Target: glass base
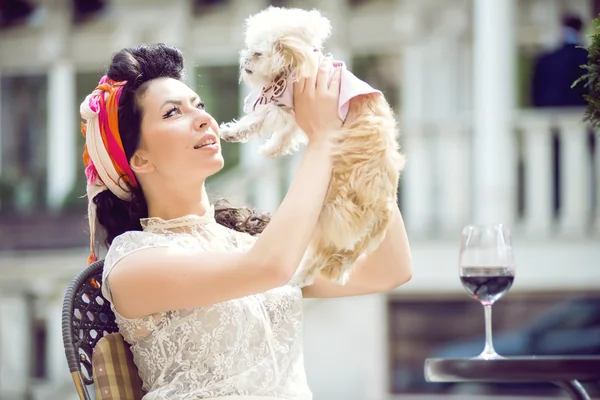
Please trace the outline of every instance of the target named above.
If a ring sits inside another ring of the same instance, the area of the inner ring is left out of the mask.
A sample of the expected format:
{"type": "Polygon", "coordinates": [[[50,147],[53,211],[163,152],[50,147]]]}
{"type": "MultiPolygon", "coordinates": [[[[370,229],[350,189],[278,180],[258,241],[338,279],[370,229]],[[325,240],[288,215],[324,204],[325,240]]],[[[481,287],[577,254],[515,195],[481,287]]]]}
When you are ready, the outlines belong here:
{"type": "Polygon", "coordinates": [[[493,360],[496,359],[504,359],[506,358],[502,356],[494,352],[495,353],[488,353],[484,352],[479,355],[475,357],[471,358],[474,359],[493,360]]]}

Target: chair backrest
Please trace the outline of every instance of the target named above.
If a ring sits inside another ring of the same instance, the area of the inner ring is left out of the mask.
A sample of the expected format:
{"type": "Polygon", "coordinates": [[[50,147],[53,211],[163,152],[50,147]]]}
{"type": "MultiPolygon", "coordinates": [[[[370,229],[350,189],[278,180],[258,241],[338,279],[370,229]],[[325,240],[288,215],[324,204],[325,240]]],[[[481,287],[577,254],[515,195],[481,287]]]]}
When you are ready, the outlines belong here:
{"type": "Polygon", "coordinates": [[[133,356],[128,345],[120,333],[111,333],[101,338],[94,348],[92,358],[93,372],[96,396],[96,400],[141,400],[146,394],[142,387],[143,386],[136,367],[133,360],[133,356]]]}
{"type": "Polygon", "coordinates": [[[93,350],[99,340],[104,336],[119,331],[109,303],[103,296],[101,292],[103,261],[97,261],[78,274],[68,287],[64,297],[62,313],[62,328],[63,342],[70,372],[79,396],[83,400],[91,400],[87,387],[94,383],[92,367],[92,358],[93,350]]]}

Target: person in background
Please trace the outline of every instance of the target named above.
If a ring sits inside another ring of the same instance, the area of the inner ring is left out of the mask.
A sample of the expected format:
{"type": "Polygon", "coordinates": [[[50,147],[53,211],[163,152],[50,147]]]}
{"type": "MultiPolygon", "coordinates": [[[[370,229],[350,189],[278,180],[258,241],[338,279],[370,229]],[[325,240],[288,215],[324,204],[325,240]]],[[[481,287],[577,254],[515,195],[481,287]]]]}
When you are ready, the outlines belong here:
{"type": "Polygon", "coordinates": [[[562,22],[562,42],[559,48],[552,51],[541,54],[536,61],[533,74],[532,102],[535,107],[585,107],[585,89],[583,85],[577,85],[573,87],[573,83],[586,72],[581,66],[587,62],[587,52],[583,46],[582,32],[583,22],[579,17],[572,15],[565,15],[562,22]]]}
{"type": "MultiPolygon", "coordinates": [[[[574,15],[565,15],[562,20],[562,42],[557,49],[541,54],[535,62],[532,83],[532,106],[540,108],[584,107],[586,103],[585,99],[586,89],[584,85],[572,85],[584,75],[585,71],[582,67],[587,61],[588,52],[582,47],[583,41],[582,35],[583,25],[582,19],[574,15]]],[[[561,159],[560,154],[560,141],[558,133],[554,131],[553,138],[553,205],[555,216],[559,213],[561,203],[560,166],[561,159]]],[[[593,136],[590,141],[590,151],[594,151],[593,136]]]]}

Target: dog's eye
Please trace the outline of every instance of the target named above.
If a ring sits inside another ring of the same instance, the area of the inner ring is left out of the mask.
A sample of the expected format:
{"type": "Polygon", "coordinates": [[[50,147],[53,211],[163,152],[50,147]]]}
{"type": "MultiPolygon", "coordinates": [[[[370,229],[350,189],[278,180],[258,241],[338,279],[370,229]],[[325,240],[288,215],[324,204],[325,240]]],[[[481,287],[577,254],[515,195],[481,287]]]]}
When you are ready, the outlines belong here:
{"type": "Polygon", "coordinates": [[[255,57],[259,57],[262,56],[262,53],[258,52],[257,52],[253,53],[254,58],[255,57]]]}
{"type": "Polygon", "coordinates": [[[253,74],[253,72],[252,71],[248,69],[244,69],[245,72],[249,75],[253,74]]]}

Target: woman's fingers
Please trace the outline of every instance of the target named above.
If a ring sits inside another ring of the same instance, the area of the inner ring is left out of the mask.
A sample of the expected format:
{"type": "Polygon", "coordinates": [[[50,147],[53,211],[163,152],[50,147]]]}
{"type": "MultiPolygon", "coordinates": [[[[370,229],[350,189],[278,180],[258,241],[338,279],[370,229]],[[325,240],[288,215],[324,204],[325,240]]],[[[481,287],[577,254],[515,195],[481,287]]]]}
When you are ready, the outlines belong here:
{"type": "Polygon", "coordinates": [[[316,89],[323,92],[326,92],[328,88],[328,84],[331,73],[332,64],[330,60],[326,59],[321,62],[319,69],[317,73],[316,82],[316,89]]]}
{"type": "Polygon", "coordinates": [[[334,72],[330,82],[329,81],[328,91],[337,96],[339,94],[341,86],[341,67],[337,65],[334,72]]]}
{"type": "Polygon", "coordinates": [[[306,80],[305,78],[300,78],[298,81],[293,83],[294,87],[293,86],[294,92],[294,99],[295,99],[304,92],[306,80]]]}

